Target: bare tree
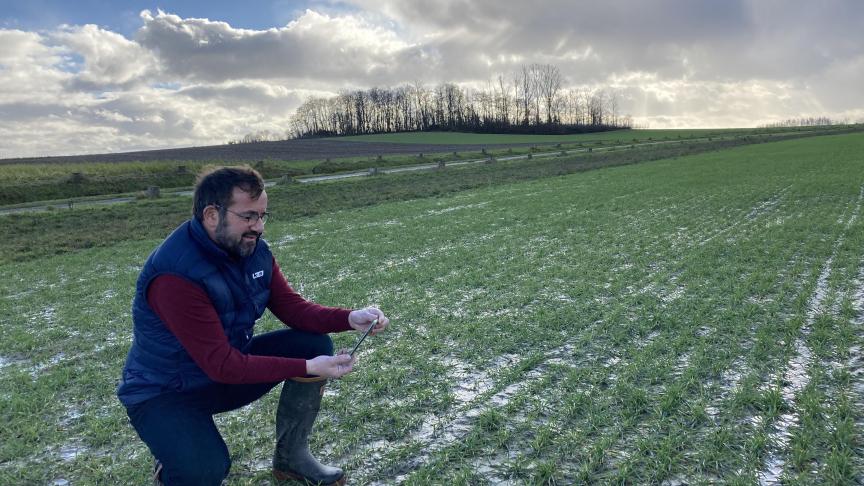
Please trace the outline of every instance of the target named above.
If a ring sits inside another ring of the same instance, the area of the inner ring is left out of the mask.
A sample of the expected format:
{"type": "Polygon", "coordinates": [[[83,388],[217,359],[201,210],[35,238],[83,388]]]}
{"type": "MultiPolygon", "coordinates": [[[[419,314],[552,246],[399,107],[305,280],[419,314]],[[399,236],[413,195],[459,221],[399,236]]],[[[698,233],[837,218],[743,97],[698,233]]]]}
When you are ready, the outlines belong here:
{"type": "Polygon", "coordinates": [[[588,107],[588,110],[590,118],[590,124],[594,126],[601,126],[604,124],[605,108],[605,101],[606,95],[603,90],[599,90],[591,94],[588,107]]]}
{"type": "Polygon", "coordinates": [[[544,64],[542,65],[535,65],[534,71],[538,95],[538,100],[542,98],[546,111],[546,124],[552,124],[554,116],[557,116],[555,111],[556,99],[562,83],[562,77],[558,68],[551,64],[544,64]]]}
{"type": "Polygon", "coordinates": [[[518,95],[520,99],[522,110],[522,124],[526,126],[530,124],[530,117],[532,105],[534,101],[536,92],[535,83],[535,79],[532,67],[523,65],[519,74],[518,83],[518,95]]]}
{"type": "Polygon", "coordinates": [[[613,126],[618,126],[619,122],[619,96],[617,90],[611,90],[607,98],[607,102],[608,106],[610,119],[607,123],[613,126]]]}
{"type": "MultiPolygon", "coordinates": [[[[588,130],[630,126],[633,120],[620,114],[620,100],[618,92],[599,89],[576,88],[562,89],[563,77],[556,66],[549,64],[522,65],[508,83],[502,75],[489,80],[483,89],[467,89],[452,83],[443,83],[427,89],[420,81],[394,88],[376,87],[365,90],[342,91],[334,98],[306,98],[289,120],[289,133],[294,137],[394,132],[431,129],[539,133],[588,130]]],[[[244,141],[279,138],[271,133],[256,132],[243,137],[244,141]]],[[[820,123],[824,119],[810,119],[806,123],[820,123]]]]}
{"type": "Polygon", "coordinates": [[[510,122],[510,103],[509,86],[506,85],[502,75],[498,75],[497,80],[497,87],[498,89],[495,95],[496,108],[497,114],[496,119],[500,121],[503,126],[509,126],[510,122]]]}

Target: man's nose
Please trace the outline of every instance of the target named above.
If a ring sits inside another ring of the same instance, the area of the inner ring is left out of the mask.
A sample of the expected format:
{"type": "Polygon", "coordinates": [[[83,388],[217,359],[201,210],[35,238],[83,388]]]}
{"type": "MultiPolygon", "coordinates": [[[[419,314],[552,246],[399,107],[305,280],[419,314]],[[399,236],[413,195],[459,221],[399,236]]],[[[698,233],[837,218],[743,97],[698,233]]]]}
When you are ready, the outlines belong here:
{"type": "Polygon", "coordinates": [[[258,232],[259,233],[263,233],[264,227],[265,225],[263,219],[259,218],[258,218],[252,226],[252,229],[258,232]]]}

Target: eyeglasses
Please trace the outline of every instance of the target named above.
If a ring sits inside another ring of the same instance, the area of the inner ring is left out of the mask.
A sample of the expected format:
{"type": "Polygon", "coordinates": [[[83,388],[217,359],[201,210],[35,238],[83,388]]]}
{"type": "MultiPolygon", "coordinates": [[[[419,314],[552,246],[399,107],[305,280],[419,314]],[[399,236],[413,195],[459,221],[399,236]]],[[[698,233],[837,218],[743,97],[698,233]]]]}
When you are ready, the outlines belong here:
{"type": "Polygon", "coordinates": [[[254,225],[261,219],[262,223],[266,223],[271,213],[265,211],[264,213],[260,214],[256,212],[249,212],[244,214],[238,213],[222,206],[218,205],[213,205],[218,209],[220,209],[231,213],[245,221],[247,224],[254,225]]]}

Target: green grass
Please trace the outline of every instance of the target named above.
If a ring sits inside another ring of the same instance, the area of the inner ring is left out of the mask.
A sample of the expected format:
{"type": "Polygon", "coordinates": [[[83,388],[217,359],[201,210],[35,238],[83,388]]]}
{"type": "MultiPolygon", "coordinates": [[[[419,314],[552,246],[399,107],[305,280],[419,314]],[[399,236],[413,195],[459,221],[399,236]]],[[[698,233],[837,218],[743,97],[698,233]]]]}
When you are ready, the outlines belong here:
{"type": "MultiPolygon", "coordinates": [[[[571,174],[564,158],[541,177],[498,179],[491,174],[507,173],[506,164],[478,168],[477,185],[443,190],[435,197],[390,193],[391,200],[369,199],[361,206],[272,221],[265,234],[289,279],[301,293],[321,303],[349,306],[380,305],[392,318],[392,328],[364,345],[356,371],[331,385],[312,444],[324,459],[346,467],[354,483],[477,484],[490,479],[525,484],[629,483],[754,484],[772,457],[781,458],[783,479],[800,484],[851,484],[862,477],[861,322],[864,318],[864,225],[862,205],[864,134],[852,134],[745,146],[571,174]],[[801,387],[790,386],[784,375],[801,357],[806,348],[801,387]],[[778,431],[790,433],[784,444],[778,431]]],[[[49,483],[62,477],[74,484],[139,484],[145,482],[151,461],[145,446],[137,440],[112,392],[132,335],[128,309],[139,267],[166,232],[23,262],[5,262],[0,270],[0,356],[5,361],[0,371],[0,484],[49,483]]],[[[259,402],[217,419],[235,460],[229,484],[265,484],[277,394],[273,392],[259,402]]],[[[273,192],[271,202],[288,206],[290,193],[273,192]]],[[[280,327],[269,314],[260,324],[261,331],[280,327]]],[[[354,342],[354,335],[336,335],[337,347],[354,342]]]]}
{"type": "MultiPolygon", "coordinates": [[[[324,184],[286,184],[270,188],[272,212],[285,220],[353,207],[362,207],[389,201],[439,195],[487,185],[553,176],[605,166],[627,164],[706,151],[718,150],[739,144],[751,143],[755,140],[731,139],[697,143],[654,145],[633,149],[586,153],[572,153],[564,157],[525,159],[494,164],[453,167],[440,171],[381,176],[375,180],[376,191],[368,191],[369,180],[353,180],[324,184]]],[[[167,197],[160,200],[138,200],[128,204],[100,207],[76,207],[73,211],[59,210],[34,214],[12,214],[0,217],[8,223],[7,236],[0,243],[0,262],[26,260],[98,246],[109,246],[119,241],[160,237],[188,217],[191,203],[189,197],[167,197]],[[39,245],[33,245],[34,228],[39,228],[39,245]]]]}
{"type": "MultiPolygon", "coordinates": [[[[0,165],[0,205],[13,205],[37,201],[76,198],[99,195],[110,195],[143,191],[150,186],[158,186],[162,188],[190,187],[194,184],[195,176],[203,167],[216,163],[164,161],[149,162],[83,163],[58,164],[54,163],[37,163],[0,165]]],[[[285,161],[266,161],[256,166],[266,179],[278,178],[286,175],[293,176],[311,172],[316,163],[312,161],[289,162],[285,161]]]]}
{"type": "MultiPolygon", "coordinates": [[[[804,132],[794,129],[660,130],[630,130],[571,136],[538,136],[488,135],[434,132],[379,135],[337,138],[331,140],[361,140],[417,144],[534,144],[507,148],[440,153],[389,155],[372,155],[296,161],[271,159],[256,161],[254,165],[266,179],[360,170],[375,167],[382,168],[431,163],[438,160],[456,161],[460,160],[574,150],[593,148],[675,141],[690,143],[703,143],[706,137],[714,140],[747,137],[786,137],[817,133],[833,133],[840,130],[861,129],[854,126],[820,128],[804,132]]],[[[189,188],[194,182],[195,174],[207,165],[223,163],[218,160],[208,162],[192,161],[164,161],[100,163],[48,163],[0,164],[0,206],[15,207],[43,201],[60,200],[67,201],[102,195],[111,196],[141,193],[151,186],[165,188],[189,188]]]]}

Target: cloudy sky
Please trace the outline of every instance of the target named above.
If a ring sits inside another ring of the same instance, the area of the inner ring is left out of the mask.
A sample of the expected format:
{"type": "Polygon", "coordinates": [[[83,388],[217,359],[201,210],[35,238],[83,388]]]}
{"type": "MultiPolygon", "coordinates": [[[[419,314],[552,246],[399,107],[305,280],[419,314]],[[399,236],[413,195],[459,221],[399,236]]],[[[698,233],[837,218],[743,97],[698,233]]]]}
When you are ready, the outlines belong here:
{"type": "Polygon", "coordinates": [[[285,132],[292,111],[305,97],[329,95],[345,89],[421,82],[430,86],[445,81],[481,87],[501,73],[508,77],[525,63],[556,64],[571,87],[610,88],[619,93],[622,112],[633,116],[636,123],[653,128],[716,127],[748,127],[794,117],[823,116],[864,122],[864,2],[857,0],[568,0],[512,1],[490,0],[356,0],[336,1],[248,0],[244,1],[0,0],[0,158],[121,151],[224,143],[255,131],[285,132]]]}

